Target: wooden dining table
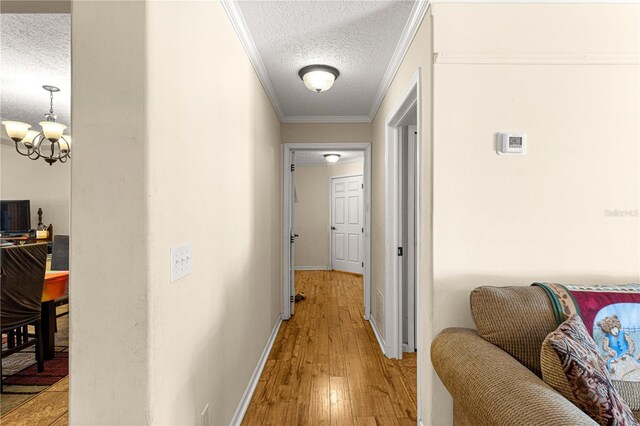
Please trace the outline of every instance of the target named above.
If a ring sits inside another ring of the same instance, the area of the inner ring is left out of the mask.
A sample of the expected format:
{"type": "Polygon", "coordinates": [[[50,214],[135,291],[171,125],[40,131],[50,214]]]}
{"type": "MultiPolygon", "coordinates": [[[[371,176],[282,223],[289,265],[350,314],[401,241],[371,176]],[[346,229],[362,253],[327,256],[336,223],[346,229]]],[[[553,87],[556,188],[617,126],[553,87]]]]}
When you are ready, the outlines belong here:
{"type": "Polygon", "coordinates": [[[41,316],[42,334],[44,350],[44,359],[46,360],[54,358],[55,354],[56,311],[55,300],[68,294],[69,271],[46,271],[42,297],[41,310],[41,316]]]}

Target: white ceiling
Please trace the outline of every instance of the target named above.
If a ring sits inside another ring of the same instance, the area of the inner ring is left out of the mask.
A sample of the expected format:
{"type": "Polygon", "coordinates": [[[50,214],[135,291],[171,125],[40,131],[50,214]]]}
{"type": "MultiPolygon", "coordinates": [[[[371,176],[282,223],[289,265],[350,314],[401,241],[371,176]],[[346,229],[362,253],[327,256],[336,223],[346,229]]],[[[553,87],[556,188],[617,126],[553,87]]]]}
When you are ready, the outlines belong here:
{"type": "Polygon", "coordinates": [[[238,1],[241,17],[236,17],[234,24],[242,39],[243,30],[251,39],[245,45],[259,75],[262,67],[266,75],[260,77],[283,121],[330,121],[334,118],[338,121],[370,121],[381,98],[380,91],[385,89],[383,80],[392,78],[387,76],[390,63],[400,57],[411,40],[416,24],[410,25],[422,9],[413,7],[417,5],[413,0],[391,1],[238,1]],[[340,76],[329,91],[318,94],[307,89],[298,76],[299,68],[316,63],[334,66],[340,71],[340,76]]]}
{"type": "MultiPolygon", "coordinates": [[[[371,121],[419,24],[426,9],[426,0],[370,1],[241,1],[222,2],[282,122],[310,122],[371,121]],[[331,90],[317,95],[305,88],[297,73],[299,69],[313,63],[325,63],[337,67],[341,74],[331,90]]],[[[1,13],[0,18],[0,57],[2,68],[0,79],[0,119],[28,122],[37,130],[49,106],[48,93],[40,87],[46,83],[60,87],[61,91],[54,95],[54,108],[60,122],[70,125],[70,47],[71,19],[68,13],[1,13]]],[[[6,140],[3,128],[1,136],[6,140]]]]}
{"type": "MultiPolygon", "coordinates": [[[[0,92],[0,115],[2,120],[22,121],[31,124],[34,130],[40,130],[39,122],[44,120],[44,113],[49,112],[49,93],[40,87],[44,84],[58,86],[62,90],[54,95],[54,111],[58,116],[58,121],[70,126],[70,116],[71,60],[70,56],[71,36],[71,19],[69,14],[58,13],[50,14],[13,14],[1,13],[0,18],[0,57],[1,63],[0,92]]],[[[3,130],[2,137],[7,137],[3,130]]]]}
{"type": "Polygon", "coordinates": [[[295,150],[294,164],[299,165],[321,165],[328,164],[323,154],[335,153],[341,155],[340,159],[335,163],[331,164],[339,164],[349,162],[364,161],[364,151],[330,150],[315,151],[307,150],[295,150]]]}

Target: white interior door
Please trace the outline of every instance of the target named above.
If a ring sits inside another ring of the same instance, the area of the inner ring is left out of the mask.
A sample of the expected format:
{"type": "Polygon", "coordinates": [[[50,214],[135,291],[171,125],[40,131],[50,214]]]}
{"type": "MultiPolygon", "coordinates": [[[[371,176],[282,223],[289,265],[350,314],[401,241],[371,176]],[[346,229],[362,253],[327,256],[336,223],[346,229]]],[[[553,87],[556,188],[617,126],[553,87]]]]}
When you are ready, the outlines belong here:
{"type": "Polygon", "coordinates": [[[331,178],[331,225],[332,269],[348,272],[363,274],[364,270],[364,223],[363,200],[363,179],[362,175],[346,177],[331,178]]]}

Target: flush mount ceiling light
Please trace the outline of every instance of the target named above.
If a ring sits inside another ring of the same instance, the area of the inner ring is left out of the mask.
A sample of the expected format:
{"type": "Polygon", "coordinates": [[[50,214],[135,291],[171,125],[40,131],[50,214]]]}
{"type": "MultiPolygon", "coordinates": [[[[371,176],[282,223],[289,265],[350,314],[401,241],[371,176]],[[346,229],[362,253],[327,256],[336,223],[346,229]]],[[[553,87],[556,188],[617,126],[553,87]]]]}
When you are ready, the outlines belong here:
{"type": "Polygon", "coordinates": [[[315,64],[303,67],[298,74],[308,89],[317,93],[325,91],[332,87],[333,83],[339,77],[339,72],[336,68],[326,65],[315,64]]]}
{"type": "Polygon", "coordinates": [[[8,136],[14,141],[16,150],[20,154],[34,160],[42,158],[51,165],[57,161],[64,163],[70,158],[71,138],[63,133],[67,126],[63,124],[56,122],[57,117],[54,113],[53,108],[53,93],[61,91],[55,86],[46,85],[42,88],[50,93],[50,108],[49,112],[44,114],[46,120],[39,123],[43,131],[28,130],[32,127],[30,124],[14,121],[2,121],[8,136]]]}
{"type": "Polygon", "coordinates": [[[325,154],[324,156],[327,162],[330,163],[334,163],[338,161],[341,155],[339,154],[331,153],[333,154],[325,154]]]}

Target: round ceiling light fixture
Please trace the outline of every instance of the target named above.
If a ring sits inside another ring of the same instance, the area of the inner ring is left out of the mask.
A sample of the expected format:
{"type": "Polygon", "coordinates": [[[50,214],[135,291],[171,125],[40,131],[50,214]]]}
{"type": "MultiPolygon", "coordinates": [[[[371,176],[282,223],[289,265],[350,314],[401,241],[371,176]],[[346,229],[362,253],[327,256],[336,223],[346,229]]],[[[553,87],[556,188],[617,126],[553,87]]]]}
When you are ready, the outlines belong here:
{"type": "Polygon", "coordinates": [[[299,75],[308,89],[317,93],[325,91],[332,87],[333,83],[339,77],[339,72],[336,68],[326,65],[316,64],[312,65],[306,66],[299,70],[299,75]]]}
{"type": "Polygon", "coordinates": [[[334,163],[338,161],[341,155],[339,154],[331,153],[329,154],[325,154],[324,156],[327,162],[330,163],[334,163]]]}

